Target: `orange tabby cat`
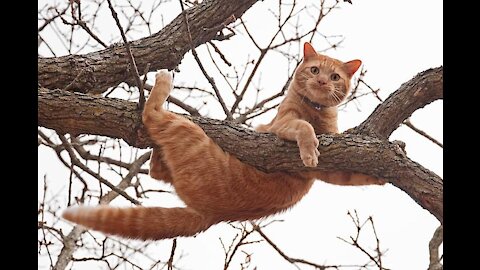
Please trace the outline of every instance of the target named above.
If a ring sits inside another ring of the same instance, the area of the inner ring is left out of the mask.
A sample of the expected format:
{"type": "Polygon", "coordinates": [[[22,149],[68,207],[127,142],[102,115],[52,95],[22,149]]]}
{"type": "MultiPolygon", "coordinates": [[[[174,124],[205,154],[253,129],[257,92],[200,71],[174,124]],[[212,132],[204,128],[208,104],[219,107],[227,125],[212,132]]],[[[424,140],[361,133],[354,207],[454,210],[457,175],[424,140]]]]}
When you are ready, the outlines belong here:
{"type": "Polygon", "coordinates": [[[361,64],[361,60],[355,60],[345,63],[317,53],[307,41],[304,45],[304,60],[297,68],[285,98],[280,105],[277,114],[270,124],[257,126],[256,130],[260,132],[271,132],[283,139],[296,141],[299,147],[301,158],[305,166],[317,167],[319,153],[317,149],[319,142],[314,134],[338,133],[337,120],[337,105],[342,102],[350,90],[350,80],[361,64]]]}
{"type": "MultiPolygon", "coordinates": [[[[163,69],[156,74],[156,82],[143,111],[143,122],[149,133],[150,137],[160,148],[153,148],[149,172],[152,177],[173,184],[178,195],[187,206],[183,208],[141,207],[119,208],[109,206],[89,207],[78,207],[67,209],[62,216],[66,219],[105,233],[131,238],[156,240],[181,236],[191,236],[208,228],[212,225],[224,221],[237,221],[258,219],[287,209],[297,203],[308,191],[316,178],[340,185],[382,184],[382,181],[363,175],[337,172],[291,173],[280,172],[265,173],[243,163],[233,156],[225,152],[207,136],[200,127],[183,117],[167,111],[162,107],[172,88],[172,75],[163,69]]],[[[345,63],[316,53],[308,42],[304,48],[304,59],[295,72],[286,97],[280,106],[278,114],[269,125],[261,126],[258,130],[272,132],[285,139],[297,141],[300,148],[301,158],[306,166],[316,166],[318,161],[318,143],[314,131],[318,133],[338,133],[336,121],[337,115],[336,107],[348,94],[351,77],[362,63],[358,59],[345,63]]]]}

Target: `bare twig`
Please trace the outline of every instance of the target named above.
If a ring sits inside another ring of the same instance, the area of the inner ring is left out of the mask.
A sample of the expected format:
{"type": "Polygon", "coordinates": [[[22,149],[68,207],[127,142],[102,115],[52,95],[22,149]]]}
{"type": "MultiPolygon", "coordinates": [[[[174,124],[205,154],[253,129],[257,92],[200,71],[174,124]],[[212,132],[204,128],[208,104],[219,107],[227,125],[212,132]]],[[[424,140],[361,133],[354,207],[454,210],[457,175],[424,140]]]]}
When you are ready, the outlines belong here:
{"type": "Polygon", "coordinates": [[[177,240],[178,239],[174,238],[172,244],[172,246],[170,256],[168,262],[167,261],[168,270],[173,270],[173,261],[177,244],[177,240]]]}
{"type": "MultiPolygon", "coordinates": [[[[194,116],[201,116],[198,110],[183,102],[176,98],[171,95],[168,96],[167,101],[172,103],[186,111],[191,115],[194,116]]],[[[146,82],[144,86],[147,91],[151,91],[151,90],[153,86],[152,86],[148,84],[146,82]]]]}
{"type": "MultiPolygon", "coordinates": [[[[238,230],[240,230],[240,234],[237,234],[232,241],[228,249],[226,249],[221,239],[220,239],[223,249],[225,253],[224,270],[227,270],[230,265],[232,261],[232,260],[241,246],[254,243],[258,243],[260,241],[247,242],[246,240],[249,235],[255,231],[251,230],[247,230],[245,224],[246,223],[241,223],[242,227],[238,230]]],[[[231,225],[235,228],[238,229],[238,228],[231,225]]]]}
{"type": "Polygon", "coordinates": [[[137,205],[141,204],[140,203],[139,201],[133,198],[124,191],[118,188],[107,180],[105,179],[97,173],[93,172],[92,170],[82,163],[78,159],[75,154],[73,148],[67,140],[63,135],[59,135],[59,137],[68,153],[69,153],[71,161],[74,165],[80,168],[97,179],[98,179],[98,181],[112,189],[114,191],[121,195],[128,200],[137,205]]]}
{"type": "MultiPolygon", "coordinates": [[[[218,88],[215,83],[214,79],[208,75],[208,74],[200,60],[196,51],[194,47],[187,15],[184,8],[183,1],[179,0],[184,18],[185,23],[187,28],[187,32],[189,37],[192,53],[198,65],[206,79],[207,79],[214,90],[215,93],[220,104],[221,104],[222,108],[226,115],[226,119],[229,120],[233,119],[233,117],[230,111],[226,106],[226,105],[222,97],[218,88]]],[[[219,29],[223,29],[226,26],[224,22],[219,29]]]]}
{"type": "MultiPolygon", "coordinates": [[[[114,199],[117,195],[115,194],[120,190],[124,192],[123,193],[127,194],[122,190],[124,190],[130,186],[131,186],[131,182],[133,178],[137,175],[141,167],[150,157],[150,153],[148,152],[143,154],[133,162],[131,166],[127,175],[121,180],[119,184],[115,186],[115,189],[113,189],[101,198],[100,202],[101,204],[105,204],[109,202],[114,199]]],[[[139,206],[140,202],[128,196],[132,199],[128,199],[139,206]]],[[[124,194],[119,194],[121,195],[125,197],[124,194]]]]}
{"type": "Polygon", "coordinates": [[[60,17],[65,14],[69,7],[69,5],[68,4],[63,10],[59,12],[56,9],[57,13],[55,15],[50,18],[46,19],[45,20],[43,24],[43,25],[38,28],[38,33],[39,33],[47,26],[53,21],[57,18],[60,17]]]}
{"type": "Polygon", "coordinates": [[[437,140],[432,137],[424,131],[418,128],[411,123],[410,118],[408,118],[402,123],[404,124],[410,128],[414,131],[421,135],[429,140],[442,148],[443,148],[443,144],[441,143],[437,140]]]}
{"type": "MultiPolygon", "coordinates": [[[[72,145],[76,151],[80,156],[81,157],[86,160],[95,160],[99,162],[103,162],[108,164],[112,164],[129,170],[133,167],[133,163],[128,163],[102,155],[94,155],[89,152],[83,147],[82,148],[81,142],[79,139],[72,137],[72,145]]],[[[144,174],[148,174],[148,169],[142,169],[138,172],[144,174]]]]}
{"type": "Polygon", "coordinates": [[[338,269],[341,267],[351,267],[348,265],[322,265],[302,259],[294,258],[287,255],[268,237],[265,234],[262,230],[258,225],[252,223],[253,228],[276,252],[288,262],[293,264],[298,268],[296,269],[301,269],[295,264],[303,264],[315,267],[315,269],[324,270],[331,268],[334,269],[338,269]]]}
{"type": "Polygon", "coordinates": [[[65,19],[62,17],[60,17],[60,18],[64,24],[73,26],[77,25],[79,26],[87,32],[91,37],[105,48],[106,48],[109,46],[104,42],[95,34],[93,32],[83,20],[78,19],[74,22],[69,22],[65,19]]]}
{"type": "Polygon", "coordinates": [[[127,53],[130,64],[130,69],[139,90],[139,102],[138,106],[139,110],[143,110],[143,107],[145,102],[145,98],[143,90],[143,85],[141,80],[140,77],[137,66],[135,62],[133,54],[132,54],[129,42],[128,42],[122,27],[119,21],[117,14],[112,5],[110,0],[107,0],[112,15],[121,34],[127,53]]]}
{"type": "MultiPolygon", "coordinates": [[[[46,205],[45,204],[47,189],[47,179],[45,174],[44,177],[44,181],[43,186],[44,184],[43,191],[42,202],[40,206],[41,220],[39,223],[41,229],[42,227],[43,241],[44,242],[40,242],[40,246],[45,246],[50,262],[51,267],[53,267],[53,262],[51,253],[49,247],[50,243],[47,242],[45,228],[46,228],[45,223],[45,209],[46,205]]],[[[62,236],[63,234],[62,232],[54,229],[57,232],[62,236]]]]}
{"type": "Polygon", "coordinates": [[[388,270],[388,268],[383,267],[381,258],[383,254],[380,249],[380,242],[375,229],[373,219],[371,216],[366,221],[361,224],[356,210],[354,210],[355,215],[354,217],[350,211],[346,214],[350,217],[356,228],[356,233],[355,237],[350,236],[350,241],[345,240],[344,238],[338,237],[337,238],[348,244],[352,245],[359,250],[369,258],[369,262],[373,262],[380,270],[388,270]],[[359,242],[360,235],[364,226],[368,222],[370,222],[376,241],[376,247],[375,252],[376,250],[377,255],[375,256],[369,253],[359,242]]]}
{"type": "Polygon", "coordinates": [[[233,65],[227,60],[225,56],[215,44],[211,41],[209,41],[208,44],[209,44],[213,47],[215,51],[220,57],[224,62],[226,65],[231,66],[233,65]]]}
{"type": "MultiPolygon", "coordinates": [[[[86,233],[86,229],[78,225],[73,227],[72,231],[68,235],[64,237],[63,245],[64,245],[59,255],[56,263],[53,269],[56,270],[64,270],[73,258],[72,256],[77,247],[76,242],[85,231],[86,233]]],[[[146,160],[148,160],[148,155],[144,154],[138,159],[134,163],[136,164],[132,166],[132,171],[109,193],[102,197],[101,202],[103,204],[107,204],[110,202],[123,192],[124,189],[130,185],[126,183],[135,175],[135,173],[146,160]],[[121,192],[114,191],[113,190],[120,190],[121,192]]],[[[66,141],[67,142],[65,138],[64,145],[66,141]]]]}

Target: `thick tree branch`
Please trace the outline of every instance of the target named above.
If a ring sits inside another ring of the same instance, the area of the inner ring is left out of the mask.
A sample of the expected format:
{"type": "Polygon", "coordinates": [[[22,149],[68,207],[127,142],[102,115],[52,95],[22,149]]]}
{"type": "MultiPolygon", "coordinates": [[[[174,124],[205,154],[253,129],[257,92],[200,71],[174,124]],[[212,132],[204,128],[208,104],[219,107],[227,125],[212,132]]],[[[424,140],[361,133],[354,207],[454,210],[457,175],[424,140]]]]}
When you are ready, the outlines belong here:
{"type": "Polygon", "coordinates": [[[389,96],[383,103],[378,106],[375,110],[364,122],[354,129],[354,132],[360,134],[367,134],[384,139],[387,139],[396,128],[416,110],[423,107],[436,100],[443,98],[443,67],[439,67],[423,71],[407,82],[402,84],[400,88],[389,96]]]}
{"type": "MultiPolygon", "coordinates": [[[[122,82],[133,82],[128,66],[129,62],[124,45],[115,44],[106,49],[82,55],[70,55],[52,58],[38,58],[38,81],[43,87],[64,89],[69,84],[69,90],[85,93],[102,93],[109,87],[115,86],[122,82]]],[[[187,51],[192,48],[186,26],[184,22],[184,17],[181,13],[169,24],[157,33],[130,43],[131,51],[134,57],[139,71],[144,72],[147,63],[151,63],[149,71],[165,68],[174,69],[181,61],[187,51]]],[[[258,0],[241,0],[237,1],[221,0],[213,0],[211,1],[204,1],[196,6],[186,10],[191,33],[193,46],[196,47],[206,42],[216,38],[217,34],[225,27],[224,22],[233,15],[238,19],[258,0]]]]}
{"type": "MultiPolygon", "coordinates": [[[[393,184],[408,193],[413,199],[443,222],[443,181],[439,176],[406,157],[400,146],[394,143],[365,135],[348,133],[335,135],[319,135],[320,144],[319,149],[321,154],[318,167],[313,169],[304,167],[299,157],[298,146],[294,143],[281,140],[271,134],[260,134],[254,131],[244,128],[235,123],[198,117],[189,118],[204,129],[208,136],[223,148],[243,162],[265,172],[280,171],[296,172],[310,170],[331,170],[354,171],[389,180],[393,184]]],[[[39,125],[56,130],[62,133],[80,134],[84,133],[101,135],[123,139],[132,146],[143,148],[152,145],[142,125],[140,112],[136,108],[135,103],[117,99],[104,98],[81,94],[76,94],[61,90],[50,90],[43,88],[38,88],[38,117],[39,125]]]]}

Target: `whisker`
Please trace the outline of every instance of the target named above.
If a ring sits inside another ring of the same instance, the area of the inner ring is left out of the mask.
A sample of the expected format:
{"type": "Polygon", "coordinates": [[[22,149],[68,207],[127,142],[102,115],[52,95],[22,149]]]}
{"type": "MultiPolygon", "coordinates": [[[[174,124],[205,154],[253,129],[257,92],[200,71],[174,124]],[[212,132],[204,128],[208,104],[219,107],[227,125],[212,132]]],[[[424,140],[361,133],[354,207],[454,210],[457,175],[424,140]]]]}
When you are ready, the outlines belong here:
{"type": "MultiPolygon", "coordinates": [[[[335,98],[340,104],[342,100],[345,95],[345,93],[339,89],[342,87],[338,86],[339,87],[335,86],[333,90],[336,97],[335,98]]],[[[342,89],[343,91],[343,88],[342,89]]]]}
{"type": "Polygon", "coordinates": [[[340,103],[341,101],[340,97],[337,95],[335,89],[333,92],[329,92],[329,96],[333,97],[334,101],[340,103]]]}

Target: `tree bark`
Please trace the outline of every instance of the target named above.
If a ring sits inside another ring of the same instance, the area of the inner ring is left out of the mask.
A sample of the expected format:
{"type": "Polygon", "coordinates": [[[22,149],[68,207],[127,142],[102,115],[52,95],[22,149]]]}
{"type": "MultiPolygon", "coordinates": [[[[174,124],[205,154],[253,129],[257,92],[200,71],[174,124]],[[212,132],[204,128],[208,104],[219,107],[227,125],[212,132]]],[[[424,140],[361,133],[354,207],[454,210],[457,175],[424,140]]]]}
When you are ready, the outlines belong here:
{"type": "MultiPolygon", "coordinates": [[[[336,170],[358,172],[385,179],[404,191],[443,223],[443,182],[440,177],[407,157],[399,144],[365,134],[355,129],[351,132],[334,135],[319,135],[320,150],[319,165],[315,168],[304,167],[300,159],[297,145],[293,142],[284,141],[271,134],[261,134],[242,127],[236,123],[197,117],[188,117],[200,126],[220,147],[245,163],[265,172],[282,171],[294,172],[312,170],[336,170]]],[[[123,139],[132,146],[143,148],[153,145],[145,131],[141,119],[141,114],[135,103],[117,99],[97,97],[81,94],[76,94],[61,90],[50,90],[38,87],[38,115],[39,125],[56,130],[61,133],[101,135],[123,139]]],[[[392,107],[401,107],[406,103],[413,103],[408,108],[425,106],[425,102],[431,102],[433,98],[421,98],[430,94],[413,95],[413,99],[423,99],[422,103],[399,97],[408,97],[408,93],[412,93],[409,84],[414,88],[420,84],[416,80],[422,81],[429,80],[431,76],[440,80],[440,86],[436,83],[427,87],[425,91],[438,91],[444,78],[436,76],[443,68],[438,68],[420,74],[406,84],[388,98],[364,123],[379,124],[383,125],[382,130],[394,130],[398,124],[394,122],[376,120],[378,115],[383,115],[384,111],[393,113],[392,107]]],[[[442,95],[436,95],[437,99],[442,95]]]]}
{"type": "MultiPolygon", "coordinates": [[[[131,42],[131,50],[136,62],[139,72],[144,72],[147,62],[151,64],[148,71],[153,71],[164,68],[172,70],[180,63],[187,51],[213,39],[223,39],[218,34],[225,26],[243,15],[257,0],[241,0],[237,1],[222,0],[204,1],[192,8],[186,10],[193,45],[190,42],[183,14],[178,15],[173,21],[157,33],[151,36],[131,42]]],[[[122,82],[134,83],[134,79],[129,71],[129,63],[124,45],[114,44],[106,49],[82,55],[72,55],[50,58],[38,57],[38,81],[41,86],[52,89],[57,88],[84,93],[102,93],[110,87],[115,86],[122,82]]]]}

